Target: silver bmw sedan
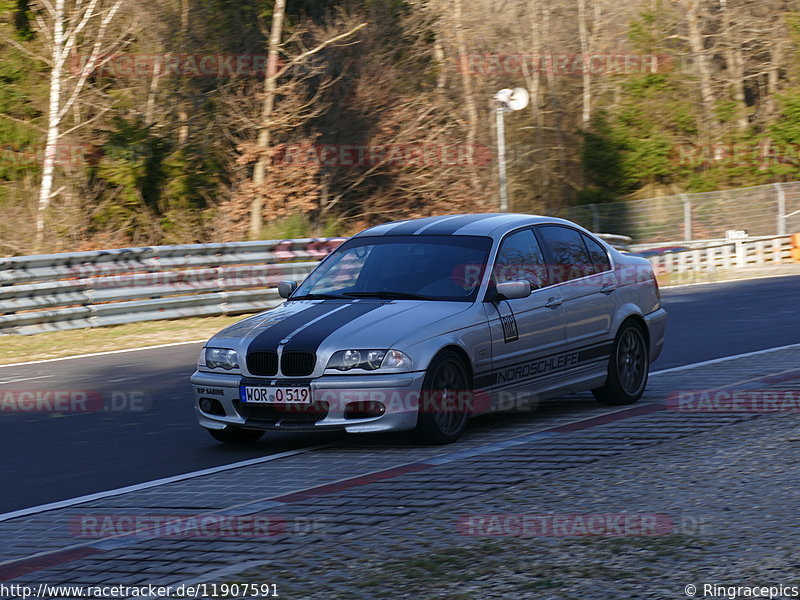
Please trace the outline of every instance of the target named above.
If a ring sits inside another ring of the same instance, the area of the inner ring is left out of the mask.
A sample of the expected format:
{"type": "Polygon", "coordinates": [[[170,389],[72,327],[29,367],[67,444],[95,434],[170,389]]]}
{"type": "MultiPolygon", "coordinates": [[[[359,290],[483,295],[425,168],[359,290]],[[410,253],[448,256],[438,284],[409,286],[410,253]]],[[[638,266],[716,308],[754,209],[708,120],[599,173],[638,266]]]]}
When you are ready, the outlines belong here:
{"type": "Polygon", "coordinates": [[[540,400],[589,389],[602,404],[619,405],[637,402],[646,387],[649,367],[663,348],[666,316],[651,265],[646,259],[621,253],[575,223],[555,218],[517,214],[469,214],[425,218],[384,224],[356,234],[327,256],[299,286],[291,280],[279,284],[284,304],[245,319],[216,334],[203,348],[192,380],[198,421],[215,439],[227,443],[253,442],[269,430],[319,431],[337,429],[353,433],[412,430],[424,443],[450,443],[461,437],[471,416],[501,409],[528,407],[540,400]]]}

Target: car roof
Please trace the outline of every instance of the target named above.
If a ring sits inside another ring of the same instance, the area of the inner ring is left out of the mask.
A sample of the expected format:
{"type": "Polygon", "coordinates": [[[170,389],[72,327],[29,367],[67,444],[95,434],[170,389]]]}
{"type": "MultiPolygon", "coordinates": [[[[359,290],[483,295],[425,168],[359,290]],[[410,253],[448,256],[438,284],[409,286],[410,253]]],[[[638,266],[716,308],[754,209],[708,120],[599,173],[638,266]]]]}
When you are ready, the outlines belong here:
{"type": "Polygon", "coordinates": [[[482,213],[480,214],[468,214],[446,215],[392,222],[372,227],[359,233],[353,237],[374,236],[431,235],[467,235],[498,236],[510,230],[528,225],[548,223],[553,224],[576,225],[566,220],[545,216],[514,213],[482,213]]]}

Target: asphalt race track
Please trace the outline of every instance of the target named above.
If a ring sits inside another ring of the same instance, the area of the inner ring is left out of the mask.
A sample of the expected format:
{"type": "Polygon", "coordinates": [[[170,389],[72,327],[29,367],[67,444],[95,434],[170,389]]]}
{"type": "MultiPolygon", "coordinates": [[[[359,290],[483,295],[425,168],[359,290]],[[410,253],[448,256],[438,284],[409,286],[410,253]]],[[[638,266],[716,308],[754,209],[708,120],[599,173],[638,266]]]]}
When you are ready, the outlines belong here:
{"type": "MultiPolygon", "coordinates": [[[[110,399],[113,392],[117,410],[72,414],[22,414],[0,413],[0,450],[5,461],[0,477],[0,513],[267,455],[337,439],[342,434],[267,434],[259,444],[243,449],[218,444],[195,424],[188,378],[192,371],[201,344],[187,344],[163,348],[0,368],[0,393],[9,390],[93,390],[110,399]]],[[[669,313],[666,348],[653,371],[800,342],[800,311],[796,310],[796,299],[800,294],[800,276],[690,286],[662,291],[664,304],[669,313]]]]}

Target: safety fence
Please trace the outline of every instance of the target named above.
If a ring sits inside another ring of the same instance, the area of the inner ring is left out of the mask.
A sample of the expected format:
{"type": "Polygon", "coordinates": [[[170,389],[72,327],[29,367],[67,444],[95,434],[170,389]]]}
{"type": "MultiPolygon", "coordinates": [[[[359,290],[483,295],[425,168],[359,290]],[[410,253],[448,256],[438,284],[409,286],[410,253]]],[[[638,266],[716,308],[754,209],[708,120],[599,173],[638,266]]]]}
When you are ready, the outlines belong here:
{"type": "Polygon", "coordinates": [[[785,235],[800,231],[800,182],[787,182],[752,187],[701,193],[692,193],[638,200],[583,205],[569,208],[561,212],[558,216],[574,221],[593,231],[610,231],[632,237],[635,243],[659,244],[676,240],[688,241],[719,238],[724,238],[727,230],[743,230],[751,237],[785,235]]]}
{"type": "Polygon", "coordinates": [[[259,311],[280,303],[276,285],[283,279],[303,280],[320,259],[344,242],[344,238],[327,238],[149,247],[5,258],[0,260],[0,334],[29,334],[41,332],[195,316],[232,315],[259,311]]]}
{"type": "MultiPolygon", "coordinates": [[[[317,263],[343,242],[345,238],[325,238],[151,247],[6,258],[0,260],[0,334],[27,334],[137,322],[188,317],[243,314],[261,311],[281,303],[276,287],[280,280],[303,280],[317,263]]],[[[749,238],[686,241],[653,251],[631,244],[630,251],[646,256],[659,274],[772,265],[800,261],[800,234],[749,238]]],[[[627,249],[630,239],[619,235],[601,234],[612,245],[627,249]]]]}

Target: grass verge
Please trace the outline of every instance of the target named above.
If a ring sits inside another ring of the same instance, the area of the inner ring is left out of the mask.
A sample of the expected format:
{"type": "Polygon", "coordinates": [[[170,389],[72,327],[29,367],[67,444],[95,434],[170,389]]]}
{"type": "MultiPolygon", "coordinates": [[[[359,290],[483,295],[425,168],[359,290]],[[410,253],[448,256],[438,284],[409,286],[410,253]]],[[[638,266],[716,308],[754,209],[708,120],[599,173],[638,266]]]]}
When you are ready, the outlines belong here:
{"type": "Polygon", "coordinates": [[[27,336],[5,336],[1,338],[5,343],[0,346],[0,365],[36,360],[59,358],[97,352],[130,349],[154,345],[206,339],[221,329],[246,317],[247,315],[207,317],[135,323],[89,329],[79,329],[44,333],[27,336]]]}

